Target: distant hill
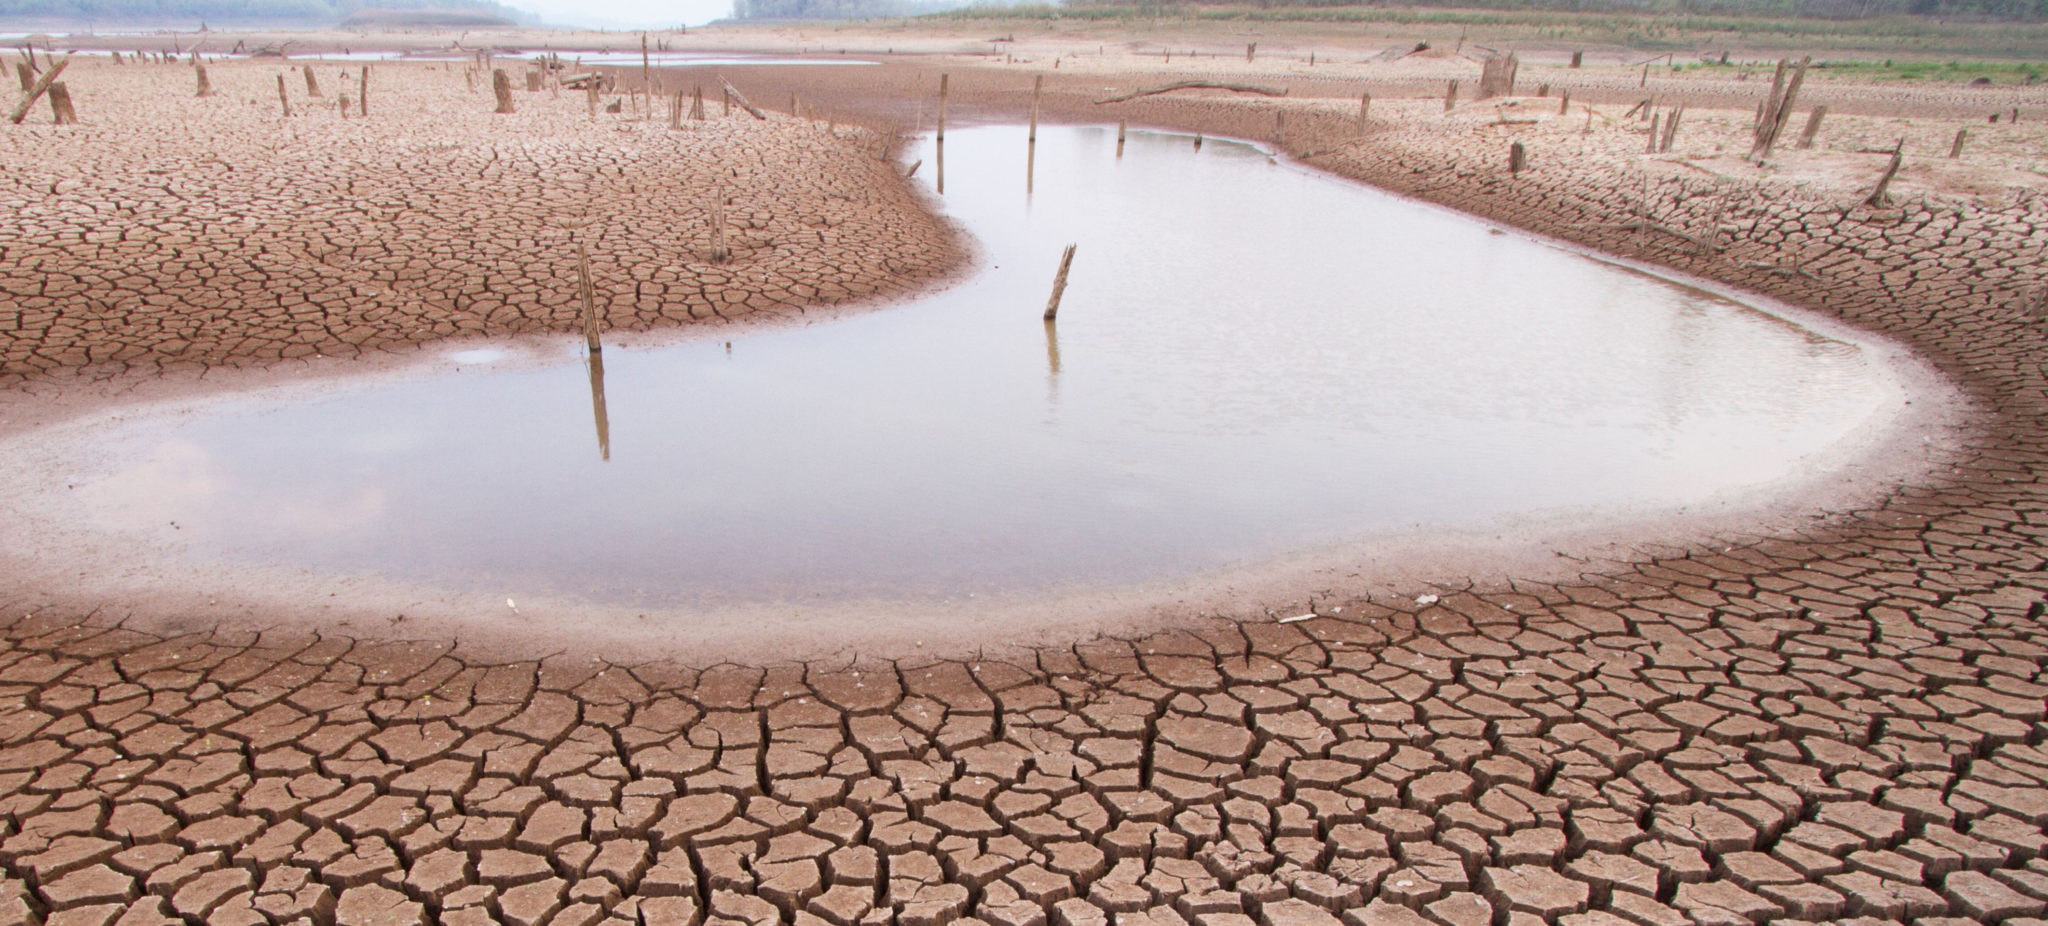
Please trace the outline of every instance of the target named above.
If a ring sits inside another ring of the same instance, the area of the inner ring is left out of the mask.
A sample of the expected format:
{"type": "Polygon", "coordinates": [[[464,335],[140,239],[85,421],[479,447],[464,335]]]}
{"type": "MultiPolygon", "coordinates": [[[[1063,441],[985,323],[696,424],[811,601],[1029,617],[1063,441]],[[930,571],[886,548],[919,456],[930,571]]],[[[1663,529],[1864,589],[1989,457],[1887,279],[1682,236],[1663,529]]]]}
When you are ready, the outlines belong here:
{"type": "Polygon", "coordinates": [[[104,27],[122,25],[193,28],[202,22],[216,27],[276,25],[429,26],[477,26],[521,23],[535,20],[531,15],[490,0],[253,0],[0,0],[0,25],[18,24],[49,28],[104,27]]]}

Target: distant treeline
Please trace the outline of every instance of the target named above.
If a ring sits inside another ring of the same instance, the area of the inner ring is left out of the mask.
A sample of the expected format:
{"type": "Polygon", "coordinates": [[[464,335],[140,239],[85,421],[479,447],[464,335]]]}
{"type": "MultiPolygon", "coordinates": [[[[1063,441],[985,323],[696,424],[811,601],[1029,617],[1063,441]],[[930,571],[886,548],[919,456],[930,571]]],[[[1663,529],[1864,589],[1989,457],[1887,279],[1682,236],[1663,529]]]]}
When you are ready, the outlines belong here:
{"type": "Polygon", "coordinates": [[[0,0],[0,22],[74,23],[84,25],[131,23],[162,25],[210,23],[220,25],[278,22],[331,24],[350,19],[387,20],[400,10],[404,18],[448,18],[453,20],[518,22],[532,18],[525,13],[489,0],[229,0],[0,0]]]}
{"type": "Polygon", "coordinates": [[[927,0],[734,0],[734,18],[757,20],[845,20],[917,16],[956,8],[964,5],[957,2],[931,2],[927,0]]]}
{"type": "MultiPolygon", "coordinates": [[[[1204,15],[1212,11],[1235,9],[1292,14],[1285,18],[1317,18],[1316,11],[1326,11],[1333,18],[1371,18],[1371,11],[1432,10],[1473,10],[1598,13],[1845,20],[1903,16],[2034,22],[2048,21],[2048,0],[1400,0],[1394,3],[1351,0],[1083,0],[1008,10],[1009,15],[1030,15],[1028,8],[1050,15],[1112,18],[1125,15],[1204,15]]],[[[960,12],[972,16],[972,8],[960,12]]]]}

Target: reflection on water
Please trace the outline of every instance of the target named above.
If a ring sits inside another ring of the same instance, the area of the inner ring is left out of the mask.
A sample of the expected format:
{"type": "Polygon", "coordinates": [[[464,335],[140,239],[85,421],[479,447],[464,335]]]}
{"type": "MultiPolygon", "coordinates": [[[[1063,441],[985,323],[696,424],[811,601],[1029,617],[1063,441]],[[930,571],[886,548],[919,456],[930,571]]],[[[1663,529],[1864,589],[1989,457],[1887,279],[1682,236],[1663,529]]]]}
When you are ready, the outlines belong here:
{"type": "Polygon", "coordinates": [[[1738,305],[1485,228],[1467,220],[1276,163],[1250,145],[1133,133],[1120,161],[1114,128],[1046,128],[1044,189],[1022,127],[955,130],[943,209],[976,237],[982,268],[968,281],[897,308],[745,336],[744,350],[711,339],[651,350],[615,344],[580,371],[572,360],[532,369],[480,361],[444,376],[326,390],[291,405],[249,399],[130,423],[79,455],[78,492],[103,521],[228,558],[389,575],[477,589],[681,603],[943,596],[1162,579],[1419,525],[1474,526],[1521,514],[1626,504],[1674,505],[1781,476],[1902,396],[1863,351],[1738,305]],[[1057,324],[1040,322],[1049,270],[1070,241],[1089,252],[1072,270],[1057,324]],[[587,449],[594,415],[600,454],[587,449]]]}
{"type": "Polygon", "coordinates": [[[604,392],[604,368],[602,351],[591,351],[586,361],[593,412],[601,460],[610,461],[610,428],[604,392]]]}

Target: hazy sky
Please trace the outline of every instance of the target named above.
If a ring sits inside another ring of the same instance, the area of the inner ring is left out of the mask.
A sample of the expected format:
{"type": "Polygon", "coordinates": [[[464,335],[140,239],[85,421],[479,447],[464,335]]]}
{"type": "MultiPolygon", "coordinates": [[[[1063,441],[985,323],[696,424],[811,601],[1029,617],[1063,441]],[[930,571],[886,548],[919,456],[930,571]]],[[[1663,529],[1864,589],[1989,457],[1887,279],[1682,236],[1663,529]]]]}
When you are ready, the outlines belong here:
{"type": "Polygon", "coordinates": [[[678,24],[697,25],[730,15],[732,8],[731,0],[504,0],[511,6],[536,13],[549,23],[607,28],[652,28],[673,26],[678,24]]]}

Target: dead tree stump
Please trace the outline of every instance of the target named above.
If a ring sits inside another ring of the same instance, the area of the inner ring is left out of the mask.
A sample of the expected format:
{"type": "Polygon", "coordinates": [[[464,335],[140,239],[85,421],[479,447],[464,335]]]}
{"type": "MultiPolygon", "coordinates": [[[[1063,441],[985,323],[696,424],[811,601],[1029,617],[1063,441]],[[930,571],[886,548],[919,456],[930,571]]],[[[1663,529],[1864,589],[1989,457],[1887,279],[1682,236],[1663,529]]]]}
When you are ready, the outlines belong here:
{"type": "Polygon", "coordinates": [[[1873,209],[1887,208],[1891,202],[1888,192],[1889,185],[1902,165],[1902,156],[1903,138],[1893,152],[1888,166],[1872,193],[1865,199],[1863,204],[1873,209]]]}
{"type": "Polygon", "coordinates": [[[1070,268],[1077,246],[1076,244],[1070,244],[1065,248],[1053,285],[1051,295],[1043,316],[1044,321],[1056,321],[1057,315],[1066,285],[1070,268]]]}
{"type": "Polygon", "coordinates": [[[508,114],[515,113],[510,80],[504,69],[494,69],[493,74],[493,89],[496,100],[495,114],[508,114]]]}
{"type": "Polygon", "coordinates": [[[78,120],[66,85],[62,81],[53,83],[48,87],[47,94],[51,105],[54,123],[58,125],[76,124],[78,120]]]}
{"type": "Polygon", "coordinates": [[[1828,111],[1825,104],[1814,108],[1811,112],[1802,132],[1797,148],[1802,149],[1808,149],[1812,148],[1817,134],[1828,111]]]}

